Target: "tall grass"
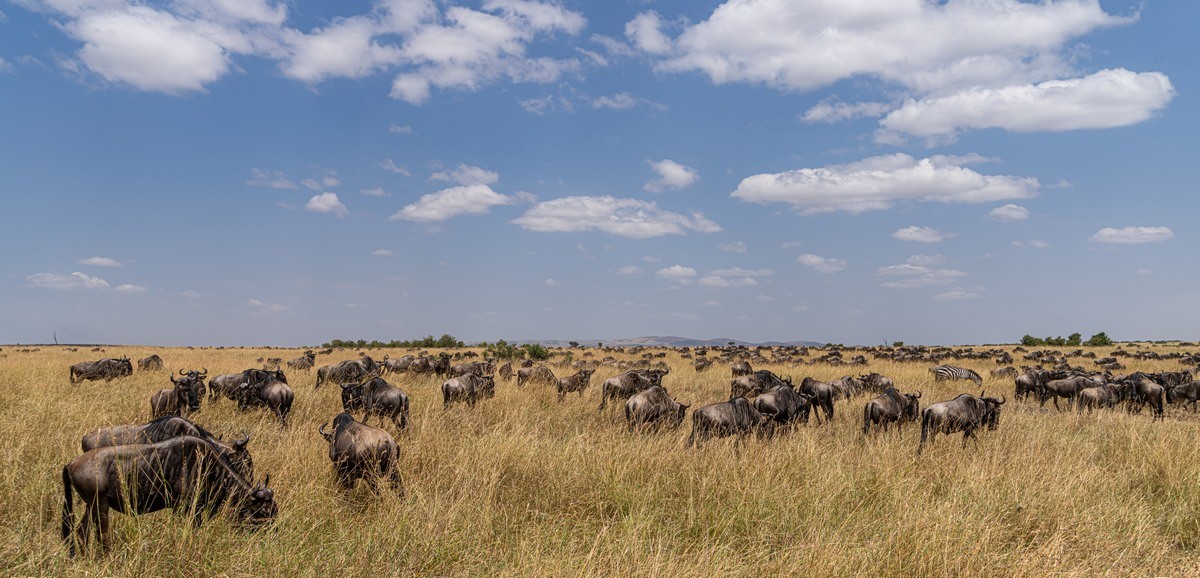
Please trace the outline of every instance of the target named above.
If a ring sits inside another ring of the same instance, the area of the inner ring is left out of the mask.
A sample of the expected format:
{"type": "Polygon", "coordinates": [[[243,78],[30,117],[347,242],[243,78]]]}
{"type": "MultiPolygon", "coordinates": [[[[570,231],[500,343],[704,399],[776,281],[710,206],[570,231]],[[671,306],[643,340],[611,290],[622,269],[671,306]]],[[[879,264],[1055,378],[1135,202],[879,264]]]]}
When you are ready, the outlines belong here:
{"type": "MultiPolygon", "coordinates": [[[[70,561],[58,536],[62,466],[79,454],[80,436],[100,425],[146,422],[152,392],[169,386],[166,372],[143,372],[109,383],[67,384],[68,365],[101,355],[50,348],[26,355],[5,347],[0,363],[0,575],[243,576],[897,576],[1200,575],[1200,417],[1172,408],[1163,424],[1119,410],[1080,415],[1009,401],[998,429],[963,449],[960,436],[941,437],[917,459],[918,426],[865,437],[861,433],[861,408],[870,395],[839,403],[833,424],[804,426],[769,440],[746,440],[735,453],[731,440],[716,440],[694,451],[683,447],[690,425],[655,433],[627,433],[620,404],[598,413],[598,385],[619,370],[601,366],[584,396],[570,395],[559,405],[551,388],[500,382],[494,400],[442,410],[439,379],[404,376],[388,379],[411,394],[414,424],[398,437],[406,496],[338,491],[318,426],[340,411],[339,387],[313,388],[315,374],[288,373],[297,395],[290,428],[283,431],[266,411],[239,412],[226,398],[204,406],[196,421],[226,436],[249,432],[258,476],[270,473],[281,511],[271,531],[245,533],[218,516],[200,527],[168,512],[114,518],[111,551],[70,561]]],[[[161,355],[170,369],[208,367],[210,376],[256,366],[255,359],[279,350],[111,348],[103,355],[161,355]]],[[[699,375],[675,353],[669,353],[668,391],[694,407],[728,398],[730,370],[721,364],[699,375]]],[[[925,365],[873,361],[869,369],[891,376],[902,390],[923,389],[922,406],[978,389],[967,383],[934,384],[925,365]]],[[[853,368],[762,366],[783,375],[831,379],[854,372],[853,368]]],[[[1132,361],[1130,370],[1176,370],[1177,363],[1132,361]]],[[[984,380],[989,394],[1012,393],[1012,379],[984,380]]],[[[319,358],[318,365],[352,356],[352,351],[319,358]]],[[[994,365],[970,362],[983,376],[994,365]]]]}

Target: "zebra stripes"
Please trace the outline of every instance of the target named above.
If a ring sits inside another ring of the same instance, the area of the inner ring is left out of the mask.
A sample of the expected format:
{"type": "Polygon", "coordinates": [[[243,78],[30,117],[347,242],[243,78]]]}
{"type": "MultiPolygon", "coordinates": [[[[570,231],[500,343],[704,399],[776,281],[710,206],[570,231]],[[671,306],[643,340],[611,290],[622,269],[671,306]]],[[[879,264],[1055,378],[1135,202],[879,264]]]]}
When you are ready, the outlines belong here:
{"type": "Polygon", "coordinates": [[[969,380],[973,381],[978,385],[982,385],[982,379],[980,375],[974,371],[970,369],[947,365],[938,365],[929,370],[934,376],[934,381],[963,380],[969,380]]]}

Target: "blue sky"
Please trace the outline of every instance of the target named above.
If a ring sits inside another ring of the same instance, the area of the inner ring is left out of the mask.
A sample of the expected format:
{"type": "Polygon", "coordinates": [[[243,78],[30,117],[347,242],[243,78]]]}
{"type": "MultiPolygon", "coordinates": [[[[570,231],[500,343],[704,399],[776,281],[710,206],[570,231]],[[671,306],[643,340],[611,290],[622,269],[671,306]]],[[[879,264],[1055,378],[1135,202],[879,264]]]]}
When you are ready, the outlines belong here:
{"type": "Polygon", "coordinates": [[[657,2],[484,1],[274,2],[267,0],[11,0],[0,3],[0,184],[5,210],[0,213],[0,342],[63,341],[160,344],[313,344],[337,338],[393,339],[450,333],[464,340],[608,338],[652,335],[845,342],[973,343],[1014,341],[1024,334],[1106,333],[1117,339],[1199,338],[1195,300],[1196,137],[1197,3],[1061,1],[657,2]]]}

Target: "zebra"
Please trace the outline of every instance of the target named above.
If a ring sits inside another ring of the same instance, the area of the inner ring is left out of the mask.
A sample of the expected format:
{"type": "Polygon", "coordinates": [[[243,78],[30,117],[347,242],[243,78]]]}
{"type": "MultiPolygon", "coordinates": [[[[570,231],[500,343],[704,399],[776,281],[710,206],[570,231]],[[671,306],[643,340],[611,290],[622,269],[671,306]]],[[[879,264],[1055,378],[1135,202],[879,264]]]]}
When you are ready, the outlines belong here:
{"type": "Polygon", "coordinates": [[[947,365],[938,365],[929,370],[934,376],[934,381],[961,380],[969,380],[973,381],[978,385],[982,385],[982,379],[980,375],[973,370],[964,368],[947,365]]]}

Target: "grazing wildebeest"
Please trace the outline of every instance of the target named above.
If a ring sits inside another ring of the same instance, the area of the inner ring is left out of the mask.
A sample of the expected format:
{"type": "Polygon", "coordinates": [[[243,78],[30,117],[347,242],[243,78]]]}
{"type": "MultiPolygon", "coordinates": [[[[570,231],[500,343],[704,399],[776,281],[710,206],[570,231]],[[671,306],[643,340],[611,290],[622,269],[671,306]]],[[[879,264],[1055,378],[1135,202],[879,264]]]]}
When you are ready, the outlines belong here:
{"type": "Polygon", "coordinates": [[[707,370],[712,365],[712,361],[704,357],[697,357],[693,362],[693,366],[696,372],[703,372],[707,370]]]}
{"type": "Polygon", "coordinates": [[[206,439],[216,444],[222,454],[241,475],[247,478],[253,478],[253,462],[247,447],[251,437],[245,433],[242,439],[227,443],[188,419],[176,416],[164,416],[141,425],[121,425],[98,428],[84,435],[81,442],[82,451],[86,452],[96,448],[120,445],[145,444],[156,443],[170,438],[188,435],[206,439]]]}
{"type": "Polygon", "coordinates": [[[393,436],[384,430],[358,422],[348,413],[343,412],[333,418],[333,432],[325,432],[325,423],[319,426],[318,431],[329,443],[329,457],[333,463],[339,484],[347,491],[352,490],[359,479],[365,479],[373,492],[378,492],[377,481],[387,476],[391,489],[403,496],[403,491],[399,468],[399,449],[393,436]]]}
{"type": "Polygon", "coordinates": [[[807,424],[812,406],[812,398],[805,394],[797,392],[789,383],[776,386],[754,399],[753,404],[755,409],[771,420],[778,424],[788,424],[797,421],[807,424]]]}
{"type": "Polygon", "coordinates": [[[494,375],[495,369],[494,365],[491,361],[475,362],[465,363],[452,365],[450,369],[450,376],[455,377],[471,373],[480,376],[490,376],[494,375]]]}
{"type": "Polygon", "coordinates": [[[188,413],[199,411],[200,407],[199,384],[204,375],[194,372],[185,374],[180,370],[184,378],[178,379],[173,375],[169,377],[174,387],[160,390],[151,396],[151,419],[167,416],[187,417],[188,413]]]}
{"type": "Polygon", "coordinates": [[[507,362],[500,366],[498,371],[501,379],[507,381],[513,378],[513,368],[511,362],[507,362]]]}
{"type": "Polygon", "coordinates": [[[1045,382],[1041,388],[1040,406],[1044,406],[1046,400],[1052,398],[1056,409],[1062,411],[1057,402],[1060,397],[1067,399],[1067,409],[1070,410],[1080,390],[1100,384],[1082,375],[1070,378],[1053,380],[1045,382]]]}
{"type": "Polygon", "coordinates": [[[625,403],[625,415],[631,432],[640,427],[665,424],[676,427],[682,422],[689,405],[679,403],[670,396],[663,387],[655,385],[634,394],[625,403]]]}
{"type": "Polygon", "coordinates": [[[319,388],[323,383],[330,382],[338,383],[351,382],[359,382],[373,373],[381,372],[377,363],[368,356],[364,355],[359,359],[343,361],[339,363],[322,366],[318,369],[314,388],[319,388]]]}
{"type": "Polygon", "coordinates": [[[653,385],[662,385],[662,379],[670,370],[658,369],[648,370],[629,370],[617,376],[608,379],[603,383],[601,391],[601,400],[598,410],[603,410],[610,399],[614,401],[627,399],[637,392],[642,391],[653,385]]]}
{"type": "Polygon", "coordinates": [[[102,379],[108,382],[115,378],[132,375],[134,366],[126,356],[118,359],[106,358],[96,361],[89,361],[81,362],[71,366],[69,370],[69,381],[73,384],[81,380],[98,380],[102,379]]]}
{"type": "Polygon", "coordinates": [[[448,409],[453,401],[465,401],[469,407],[474,407],[479,400],[493,398],[495,394],[495,386],[494,379],[490,376],[482,377],[472,374],[468,374],[463,376],[451,378],[443,383],[442,387],[444,408],[448,409]]]}
{"type": "Polygon", "coordinates": [[[190,436],[182,436],[151,444],[118,445],[93,449],[75,458],[62,469],[64,500],[61,519],[61,537],[71,545],[70,552],[74,557],[77,544],[70,542],[73,530],[81,547],[90,541],[93,525],[102,548],[107,545],[110,509],[125,513],[144,514],[168,508],[192,515],[196,525],[223,505],[230,502],[235,521],[255,527],[272,520],[277,512],[273,491],[268,488],[269,475],[257,486],[241,476],[221,454],[221,449],[207,439],[190,436]],[[73,511],[73,491],[79,493],[85,506],[82,523],[76,527],[73,511]]]}
{"type": "Polygon", "coordinates": [[[378,416],[382,425],[384,418],[390,418],[398,429],[406,429],[409,418],[409,397],[403,390],[388,383],[380,377],[373,377],[360,384],[341,384],[343,408],[347,412],[357,409],[364,409],[363,423],[367,423],[372,415],[378,416]]]}
{"type": "Polygon", "coordinates": [[[920,454],[927,440],[931,443],[938,432],[948,434],[962,431],[964,449],[968,438],[977,440],[976,429],[985,425],[991,431],[999,426],[1000,407],[1007,400],[981,396],[977,397],[969,394],[961,394],[952,400],[932,404],[922,413],[922,431],[917,453],[920,454]]]}
{"type": "Polygon", "coordinates": [[[549,368],[541,365],[533,367],[523,368],[517,369],[517,386],[522,387],[528,383],[543,383],[549,385],[553,385],[557,383],[557,379],[549,368]]]}
{"type": "Polygon", "coordinates": [[[269,371],[278,370],[283,362],[283,359],[279,357],[274,357],[272,358],[267,358],[264,363],[262,369],[269,371]]]}
{"type": "Polygon", "coordinates": [[[1170,403],[1181,403],[1191,406],[1193,412],[1197,412],[1197,402],[1200,401],[1200,381],[1193,381],[1170,387],[1166,389],[1166,401],[1170,403]]]}
{"type": "Polygon", "coordinates": [[[1156,382],[1146,374],[1139,371],[1126,377],[1126,383],[1131,384],[1132,388],[1129,398],[1131,411],[1140,411],[1142,404],[1147,404],[1151,406],[1152,421],[1164,419],[1165,388],[1156,382]]]}
{"type": "Polygon", "coordinates": [[[214,377],[209,380],[209,403],[213,402],[222,394],[230,400],[236,400],[239,387],[243,380],[243,373],[233,373],[229,374],[222,374],[214,377]]]}
{"type": "Polygon", "coordinates": [[[149,356],[138,360],[138,366],[139,370],[147,371],[154,370],[163,370],[163,362],[160,356],[156,354],[153,354],[149,356]]]}
{"type": "Polygon", "coordinates": [[[1099,385],[1101,386],[1088,387],[1078,392],[1076,402],[1076,408],[1081,413],[1086,406],[1089,413],[1095,408],[1111,408],[1122,399],[1122,388],[1111,384],[1099,385]]]}
{"type": "Polygon", "coordinates": [[[1026,368],[1023,373],[1015,377],[1014,382],[1014,397],[1023,401],[1027,400],[1029,394],[1034,393],[1041,395],[1044,384],[1054,377],[1051,373],[1043,370],[1026,368]]]}
{"type": "Polygon", "coordinates": [[[594,373],[595,369],[581,369],[576,373],[568,377],[557,379],[556,381],[558,397],[557,398],[560,403],[568,392],[578,392],[581,398],[584,391],[590,383],[590,379],[594,373]]]}
{"type": "Polygon", "coordinates": [[[916,394],[904,394],[894,388],[890,388],[883,393],[865,404],[863,418],[863,435],[868,434],[871,426],[882,427],[883,431],[887,431],[889,423],[896,422],[898,430],[905,421],[915,421],[920,417],[919,400],[922,394],[919,390],[916,394]]]}
{"type": "Polygon", "coordinates": [[[386,354],[381,366],[384,373],[399,373],[407,371],[416,359],[414,355],[406,355],[396,359],[391,359],[386,354]]]}
{"type": "Polygon", "coordinates": [[[929,369],[929,371],[934,374],[934,380],[938,382],[952,380],[970,380],[974,382],[978,385],[982,385],[982,377],[972,369],[946,365],[939,365],[929,369]]]}
{"type": "Polygon", "coordinates": [[[311,371],[315,363],[316,354],[311,350],[307,350],[303,356],[289,361],[286,363],[290,370],[311,371]]]}
{"type": "Polygon", "coordinates": [[[996,378],[1011,377],[1015,378],[1018,376],[1018,372],[1016,368],[1010,366],[997,369],[990,370],[991,377],[996,378]]]}
{"type": "Polygon", "coordinates": [[[792,385],[791,377],[781,378],[768,370],[760,370],[751,374],[740,376],[731,380],[730,397],[742,397],[751,398],[766,392],[779,385],[792,385]]]}
{"type": "Polygon", "coordinates": [[[692,414],[693,428],[687,443],[688,448],[697,445],[713,437],[725,437],[733,435],[740,437],[750,433],[756,433],[761,436],[773,434],[773,422],[752,406],[749,401],[742,397],[734,397],[728,401],[707,405],[694,410],[692,414]]]}
{"type": "Polygon", "coordinates": [[[875,393],[881,393],[894,386],[893,380],[876,372],[873,372],[869,374],[861,376],[861,380],[865,389],[875,393]]]}
{"type": "Polygon", "coordinates": [[[739,361],[731,364],[730,365],[732,377],[737,377],[745,375],[750,375],[753,371],[751,365],[745,361],[739,361]]]}
{"type": "Polygon", "coordinates": [[[852,376],[844,376],[828,383],[833,389],[835,399],[839,397],[848,400],[862,391],[865,385],[863,381],[852,376]]]}
{"type": "Polygon", "coordinates": [[[268,375],[261,380],[253,379],[245,379],[239,386],[237,403],[240,411],[252,406],[264,406],[268,408],[276,415],[282,428],[287,426],[287,418],[294,400],[294,392],[285,381],[276,378],[272,372],[264,372],[268,375]]]}
{"type": "MultiPolygon", "coordinates": [[[[834,411],[834,406],[835,394],[834,389],[829,383],[821,382],[810,377],[806,377],[802,382],[800,392],[806,394],[813,400],[813,405],[820,409],[825,413],[826,421],[832,422],[834,411]]],[[[818,414],[817,419],[819,425],[820,418],[818,414]]]]}

